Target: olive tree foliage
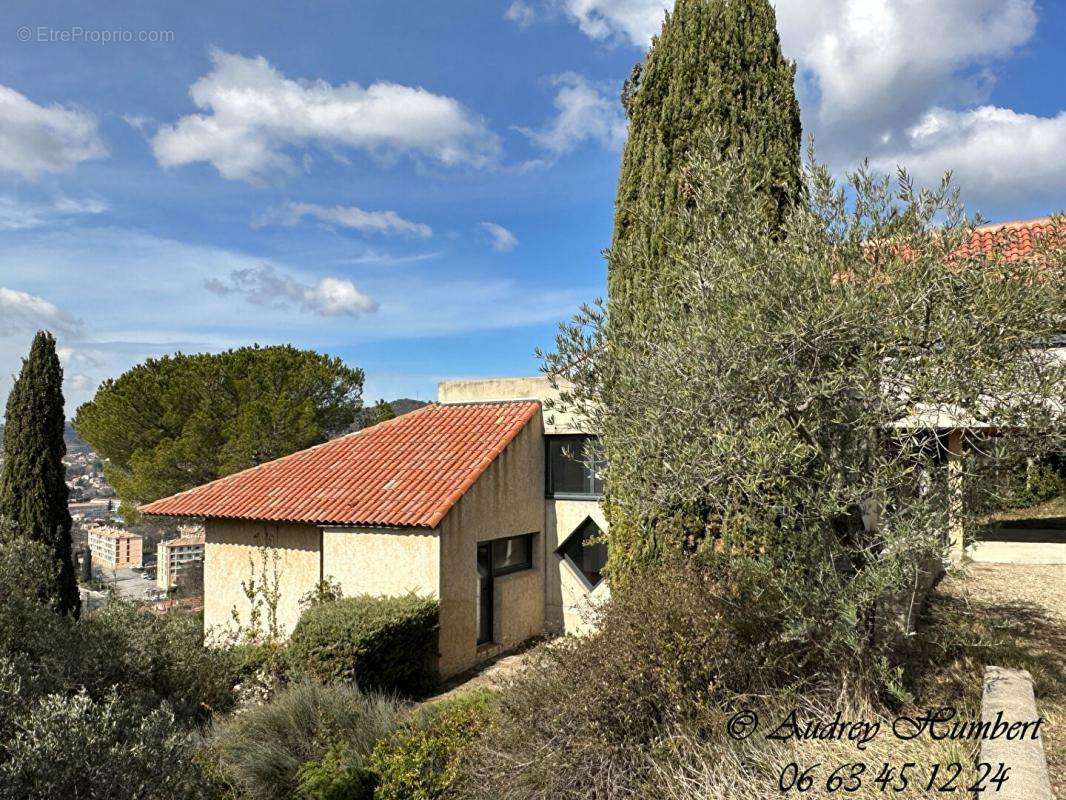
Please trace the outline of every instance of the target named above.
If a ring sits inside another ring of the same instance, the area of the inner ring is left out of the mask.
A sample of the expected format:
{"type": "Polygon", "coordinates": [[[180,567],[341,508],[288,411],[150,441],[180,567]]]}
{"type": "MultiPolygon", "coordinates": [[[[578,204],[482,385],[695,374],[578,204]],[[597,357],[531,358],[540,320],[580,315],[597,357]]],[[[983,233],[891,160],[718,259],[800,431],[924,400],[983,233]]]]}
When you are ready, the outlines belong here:
{"type": "Polygon", "coordinates": [[[610,524],[608,576],[616,587],[647,565],[679,552],[722,551],[776,565],[781,583],[843,620],[842,636],[872,636],[861,621],[887,593],[907,586],[924,557],[941,555],[946,524],[940,425],[991,425],[1016,447],[1052,448],[1062,440],[1066,364],[1042,346],[1065,325],[1066,259],[1062,251],[1039,243],[1032,257],[1005,260],[1009,234],[990,253],[969,247],[975,222],[967,217],[948,176],[936,189],[917,191],[903,171],[894,181],[860,170],[840,186],[811,156],[805,170],[809,201],[791,210],[780,228],[767,222],[742,168],[729,159],[695,156],[679,178],[690,200],[681,210],[686,237],[671,240],[662,256],[636,241],[608,252],[609,269],[651,269],[648,258],[672,261],[640,309],[620,308],[626,297],[586,308],[560,331],[555,352],[546,356],[544,368],[562,392],[557,406],[576,413],[600,434],[607,462],[605,506],[610,524]]]}

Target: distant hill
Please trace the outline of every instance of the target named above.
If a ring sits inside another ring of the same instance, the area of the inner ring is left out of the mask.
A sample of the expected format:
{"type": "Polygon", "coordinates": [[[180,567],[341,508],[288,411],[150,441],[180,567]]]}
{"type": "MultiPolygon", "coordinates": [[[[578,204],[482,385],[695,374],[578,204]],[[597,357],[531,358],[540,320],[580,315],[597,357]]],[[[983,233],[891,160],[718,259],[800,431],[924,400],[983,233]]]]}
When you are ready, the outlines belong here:
{"type": "MultiPolygon", "coordinates": [[[[64,439],[68,454],[79,453],[87,453],[91,452],[91,448],[77,433],[71,424],[68,420],[65,424],[64,439]]],[[[0,423],[0,452],[2,452],[3,446],[3,439],[4,425],[0,423]]]]}
{"type": "MultiPolygon", "coordinates": [[[[406,398],[402,398],[388,401],[397,416],[400,416],[430,404],[426,401],[423,401],[406,398]]],[[[357,415],[355,423],[349,428],[349,432],[353,432],[361,429],[366,426],[369,412],[375,403],[369,401],[366,406],[357,415]]]]}

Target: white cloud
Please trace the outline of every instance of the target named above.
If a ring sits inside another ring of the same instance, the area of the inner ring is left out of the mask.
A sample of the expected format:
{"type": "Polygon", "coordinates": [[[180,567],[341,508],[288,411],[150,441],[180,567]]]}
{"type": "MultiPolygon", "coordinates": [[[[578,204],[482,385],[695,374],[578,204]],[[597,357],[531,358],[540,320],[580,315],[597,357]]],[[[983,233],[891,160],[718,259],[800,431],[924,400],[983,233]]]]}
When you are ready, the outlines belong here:
{"type": "Polygon", "coordinates": [[[514,249],[518,244],[518,239],[510,230],[494,222],[481,222],[480,227],[490,236],[492,249],[497,252],[508,252],[514,249]]]}
{"type": "MultiPolygon", "coordinates": [[[[66,386],[68,414],[90,397],[91,387],[147,358],[175,352],[214,352],[251,344],[291,344],[328,353],[373,352],[376,344],[442,336],[453,336],[549,324],[569,318],[585,300],[603,290],[596,282],[556,285],[540,276],[508,278],[487,264],[482,271],[467,264],[409,262],[408,269],[396,270],[385,264],[359,264],[358,293],[373,298],[380,307],[371,314],[325,316],[305,310],[304,302],[330,310],[358,305],[320,279],[325,275],[340,279],[347,267],[307,269],[308,264],[336,264],[353,250],[350,240],[309,251],[294,252],[285,260],[268,260],[245,252],[183,242],[139,232],[103,226],[64,227],[33,230],[9,238],[0,252],[2,284],[45,299],[57,308],[84,316],[87,321],[74,332],[63,334],[50,318],[34,317],[17,336],[0,337],[0,405],[37,327],[48,327],[60,336],[60,347],[73,347],[77,354],[65,361],[68,374],[91,378],[78,390],[69,379],[66,386]],[[266,313],[263,306],[249,305],[246,295],[229,291],[233,271],[258,269],[267,264],[302,290],[266,313]],[[221,279],[224,294],[207,291],[204,283],[221,279]],[[95,366],[83,357],[90,354],[103,366],[95,366]]],[[[0,325],[8,321],[7,308],[0,308],[0,325]]],[[[389,368],[405,369],[402,359],[389,368]]]]}
{"type": "Polygon", "coordinates": [[[46,329],[60,334],[75,335],[81,333],[82,323],[43,298],[24,291],[0,287],[0,336],[9,336],[32,333],[40,329],[46,329]]]}
{"type": "Polygon", "coordinates": [[[265,264],[254,267],[234,270],[228,275],[228,282],[213,278],[206,280],[204,285],[211,292],[221,295],[237,294],[245,297],[250,303],[274,309],[298,308],[322,316],[356,316],[377,311],[377,303],[357,290],[350,280],[324,276],[312,285],[305,284],[282,272],[272,265],[265,264]]]}
{"type": "MultiPolygon", "coordinates": [[[[994,66],[1015,55],[1033,38],[1038,19],[1035,0],[779,0],[774,2],[784,54],[798,63],[797,87],[804,113],[804,131],[814,133],[819,155],[839,170],[852,167],[868,155],[877,166],[893,170],[898,162],[927,180],[951,168],[964,181],[967,197],[1018,194],[1035,186],[1062,189],[1057,157],[1050,148],[1061,142],[1062,116],[1038,117],[983,105],[995,80],[994,66]]],[[[628,42],[644,49],[661,27],[666,7],[673,7],[672,0],[540,0],[539,8],[564,14],[592,39],[628,42]]]]}
{"type": "Polygon", "coordinates": [[[19,230],[43,226],[71,216],[100,214],[110,210],[107,202],[98,198],[86,198],[78,199],[59,196],[46,203],[25,202],[13,197],[0,197],[0,230],[19,230]]]}
{"type": "Polygon", "coordinates": [[[785,54],[797,60],[806,88],[805,103],[817,105],[817,126],[832,148],[851,149],[856,141],[869,150],[878,143],[893,148],[899,136],[933,105],[970,104],[985,97],[990,83],[989,65],[1012,54],[1032,37],[1036,24],[1035,0],[943,0],[933,3],[899,0],[783,0],[776,5],[785,54]]]}
{"type": "Polygon", "coordinates": [[[256,227],[272,224],[291,226],[298,224],[304,217],[310,217],[326,224],[355,229],[365,233],[396,234],[403,234],[426,238],[432,236],[432,229],[428,225],[411,221],[401,217],[394,211],[367,211],[354,206],[334,206],[330,207],[309,203],[290,202],[280,208],[271,210],[255,223],[256,227]]]}
{"type": "Polygon", "coordinates": [[[406,155],[429,159],[448,166],[463,164],[483,166],[495,160],[499,150],[498,138],[456,100],[421,89],[383,81],[363,87],[355,82],[334,86],[325,82],[288,79],[262,57],[252,58],[217,51],[212,54],[213,70],[193,84],[189,93],[197,107],[206,112],[183,117],[173,124],[162,126],[151,140],[158,163],[170,167],[202,161],[212,163],[224,177],[258,182],[277,171],[292,171],[295,167],[287,150],[313,146],[329,149],[353,148],[384,156],[406,155]]]}
{"type": "Polygon", "coordinates": [[[966,198],[982,200],[1023,200],[1062,199],[1062,189],[1066,184],[1066,163],[1061,156],[1066,150],[1066,111],[1050,118],[1018,113],[1013,110],[991,106],[983,106],[973,110],[955,111],[939,108],[931,109],[907,134],[901,150],[874,160],[873,166],[884,172],[894,171],[897,164],[903,164],[920,181],[928,184],[937,180],[946,168],[950,167],[966,198]]]}
{"type": "Polygon", "coordinates": [[[552,82],[558,89],[554,102],[557,113],[550,123],[538,130],[519,128],[530,140],[556,158],[573,150],[585,141],[594,141],[609,149],[620,150],[625,141],[627,123],[618,98],[607,96],[583,76],[569,72],[555,77],[552,82]]]}
{"type": "Polygon", "coordinates": [[[586,35],[599,40],[618,37],[639,45],[646,45],[661,27],[666,8],[673,8],[673,0],[543,0],[550,9],[560,9],[577,24],[586,35]]]}
{"type": "Polygon", "coordinates": [[[0,170],[14,172],[29,178],[36,178],[42,173],[67,171],[83,161],[107,156],[107,149],[100,137],[96,120],[92,115],[84,111],[55,104],[45,107],[35,103],[17,91],[5,86],[0,86],[0,170]]]}
{"type": "Polygon", "coordinates": [[[528,26],[534,22],[536,17],[534,9],[524,0],[514,0],[505,13],[505,19],[515,23],[524,28],[528,26]]]}

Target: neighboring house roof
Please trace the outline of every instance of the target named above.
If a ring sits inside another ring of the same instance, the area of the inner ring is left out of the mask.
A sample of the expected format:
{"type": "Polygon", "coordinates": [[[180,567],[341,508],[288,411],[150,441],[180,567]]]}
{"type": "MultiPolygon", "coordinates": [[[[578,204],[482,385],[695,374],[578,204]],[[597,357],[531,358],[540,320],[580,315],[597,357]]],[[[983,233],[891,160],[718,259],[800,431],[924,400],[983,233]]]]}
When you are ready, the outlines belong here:
{"type": "Polygon", "coordinates": [[[148,514],[323,524],[433,528],[534,416],[541,406],[536,400],[511,402],[434,404],[354,433],[154,502],[140,510],[148,514]]]}
{"type": "Polygon", "coordinates": [[[1036,239],[1050,235],[1058,236],[1059,244],[1066,245],[1066,224],[1061,224],[1056,228],[1055,221],[1049,217],[1036,219],[984,225],[975,229],[969,245],[975,251],[983,251],[987,256],[1000,255],[1007,260],[1016,260],[1027,256],[1032,253],[1036,239]]]}

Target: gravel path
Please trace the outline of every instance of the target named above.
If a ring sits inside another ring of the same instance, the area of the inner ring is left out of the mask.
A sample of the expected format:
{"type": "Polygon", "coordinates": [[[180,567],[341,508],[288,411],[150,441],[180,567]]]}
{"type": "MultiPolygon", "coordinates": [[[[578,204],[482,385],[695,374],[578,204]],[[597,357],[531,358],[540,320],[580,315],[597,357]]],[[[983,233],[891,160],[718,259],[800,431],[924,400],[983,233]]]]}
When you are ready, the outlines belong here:
{"type": "Polygon", "coordinates": [[[1011,645],[1007,648],[999,647],[991,658],[999,666],[1029,669],[1033,677],[1038,712],[1046,719],[1044,745],[1053,787],[1057,797],[1066,800],[1066,565],[1033,565],[971,564],[964,575],[950,577],[943,583],[942,590],[970,604],[971,611],[1011,645]]]}

